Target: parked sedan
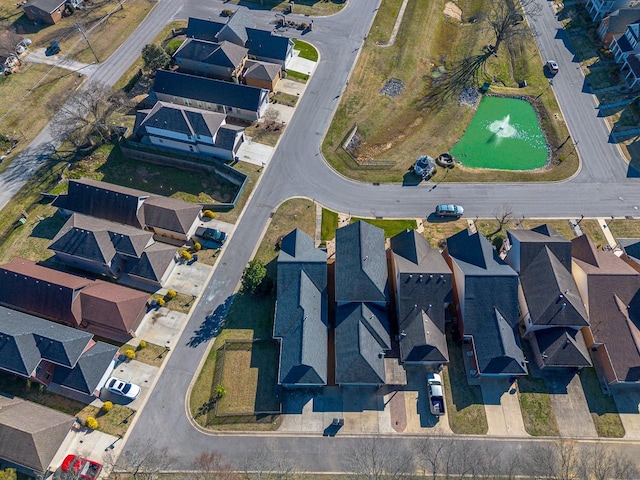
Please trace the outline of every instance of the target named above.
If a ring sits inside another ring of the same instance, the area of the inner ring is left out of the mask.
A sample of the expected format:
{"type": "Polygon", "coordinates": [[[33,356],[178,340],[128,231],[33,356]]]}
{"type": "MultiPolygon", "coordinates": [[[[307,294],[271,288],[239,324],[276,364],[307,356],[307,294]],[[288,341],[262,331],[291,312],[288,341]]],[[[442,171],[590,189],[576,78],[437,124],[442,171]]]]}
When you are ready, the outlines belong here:
{"type": "Polygon", "coordinates": [[[111,377],[106,381],[105,388],[110,392],[119,395],[132,400],[136,398],[139,394],[141,390],[139,386],[125,381],[115,377],[111,377]]]}

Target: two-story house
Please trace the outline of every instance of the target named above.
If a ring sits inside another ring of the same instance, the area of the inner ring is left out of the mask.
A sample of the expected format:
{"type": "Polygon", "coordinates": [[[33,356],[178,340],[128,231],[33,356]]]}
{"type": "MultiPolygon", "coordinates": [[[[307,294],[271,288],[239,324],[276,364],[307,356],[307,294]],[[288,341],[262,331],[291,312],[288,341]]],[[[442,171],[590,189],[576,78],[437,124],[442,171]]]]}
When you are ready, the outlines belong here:
{"type": "Polygon", "coordinates": [[[633,88],[640,84],[640,21],[627,26],[624,34],[614,36],[609,47],[617,63],[621,64],[621,75],[628,87],[633,88]]]}
{"type": "Polygon", "coordinates": [[[640,6],[640,1],[636,0],[587,0],[585,4],[585,8],[593,20],[598,21],[602,20],[606,15],[619,9],[634,8],[640,6]]]}

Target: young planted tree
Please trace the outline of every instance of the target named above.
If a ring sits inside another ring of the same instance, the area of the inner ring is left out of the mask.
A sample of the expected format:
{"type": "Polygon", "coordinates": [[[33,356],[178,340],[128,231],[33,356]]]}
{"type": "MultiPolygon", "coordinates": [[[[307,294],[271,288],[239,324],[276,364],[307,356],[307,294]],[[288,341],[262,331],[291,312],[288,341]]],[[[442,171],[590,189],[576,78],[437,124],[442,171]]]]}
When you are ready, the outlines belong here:
{"type": "Polygon", "coordinates": [[[234,472],[231,464],[227,462],[221,454],[213,450],[207,452],[203,452],[194,459],[193,466],[194,471],[191,478],[198,480],[235,480],[239,477],[234,472]]]}
{"type": "Polygon", "coordinates": [[[380,437],[354,439],[349,448],[345,449],[343,462],[346,471],[354,472],[349,476],[355,480],[393,480],[404,478],[414,472],[413,459],[413,452],[405,448],[397,442],[386,440],[380,437]]]}
{"type": "Polygon", "coordinates": [[[145,442],[139,442],[131,444],[127,443],[127,447],[120,456],[117,461],[113,470],[116,473],[126,474],[135,480],[155,480],[160,472],[167,469],[172,463],[173,459],[168,453],[167,448],[158,448],[151,439],[145,442]]]}
{"type": "Polygon", "coordinates": [[[242,289],[246,292],[252,294],[256,293],[266,275],[266,268],[264,264],[258,260],[251,260],[246,268],[245,268],[242,279],[242,289]]]}

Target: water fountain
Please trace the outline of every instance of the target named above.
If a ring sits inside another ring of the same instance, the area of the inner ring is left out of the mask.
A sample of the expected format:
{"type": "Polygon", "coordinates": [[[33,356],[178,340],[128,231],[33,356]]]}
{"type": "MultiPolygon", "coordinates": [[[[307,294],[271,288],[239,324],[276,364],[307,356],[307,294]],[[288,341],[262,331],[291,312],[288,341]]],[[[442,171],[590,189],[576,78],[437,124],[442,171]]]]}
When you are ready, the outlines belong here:
{"type": "Polygon", "coordinates": [[[475,168],[487,168],[507,170],[528,170],[543,167],[548,159],[548,152],[545,138],[540,128],[536,114],[530,103],[524,100],[512,98],[485,96],[481,101],[475,114],[462,137],[453,147],[450,152],[463,165],[475,168]]]}

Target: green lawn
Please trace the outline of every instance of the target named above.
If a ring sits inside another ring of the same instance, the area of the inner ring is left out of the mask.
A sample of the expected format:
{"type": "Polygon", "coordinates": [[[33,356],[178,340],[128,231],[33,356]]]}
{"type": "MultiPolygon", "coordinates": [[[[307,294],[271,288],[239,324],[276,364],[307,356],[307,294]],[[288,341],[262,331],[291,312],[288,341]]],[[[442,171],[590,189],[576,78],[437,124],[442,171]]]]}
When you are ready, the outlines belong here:
{"type": "Polygon", "coordinates": [[[324,241],[333,240],[335,237],[335,232],[338,228],[338,219],[339,221],[338,213],[331,211],[332,210],[322,209],[321,240],[324,241]]]}
{"type": "Polygon", "coordinates": [[[299,57],[305,59],[316,62],[318,61],[319,56],[318,52],[314,46],[302,40],[294,39],[294,49],[300,51],[299,57]]]}
{"type": "Polygon", "coordinates": [[[309,75],[291,70],[287,70],[286,73],[286,78],[289,79],[301,82],[302,83],[306,83],[310,77],[309,75]]]}
{"type": "Polygon", "coordinates": [[[455,434],[487,434],[488,426],[480,386],[468,386],[461,347],[451,340],[449,334],[447,339],[450,363],[443,371],[443,379],[445,387],[445,398],[450,428],[455,434]]]}
{"type": "Polygon", "coordinates": [[[625,430],[612,397],[603,394],[594,368],[586,368],[581,370],[579,375],[591,414],[598,436],[605,437],[622,438],[625,434],[625,430]]]}
{"type": "Polygon", "coordinates": [[[545,380],[528,377],[522,377],[518,379],[519,400],[525,429],[530,435],[537,436],[559,436],[560,433],[554,411],[552,407],[545,380]]]}
{"type": "Polygon", "coordinates": [[[385,232],[385,237],[390,238],[406,230],[413,230],[417,228],[416,220],[410,219],[387,220],[385,219],[372,219],[353,217],[352,216],[350,224],[361,220],[383,229],[385,232]]]}

